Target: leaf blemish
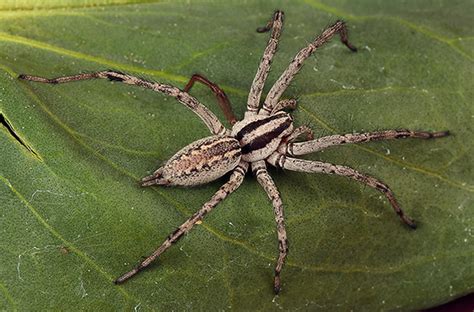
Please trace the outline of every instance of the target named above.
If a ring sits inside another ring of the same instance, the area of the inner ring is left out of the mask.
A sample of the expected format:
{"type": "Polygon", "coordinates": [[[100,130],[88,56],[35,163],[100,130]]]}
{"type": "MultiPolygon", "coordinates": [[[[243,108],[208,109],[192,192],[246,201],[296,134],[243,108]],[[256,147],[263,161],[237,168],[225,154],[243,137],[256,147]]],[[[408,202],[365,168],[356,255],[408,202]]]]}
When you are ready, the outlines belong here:
{"type": "Polygon", "coordinates": [[[40,160],[42,160],[40,156],[35,152],[31,146],[30,146],[15,132],[11,123],[5,116],[4,114],[0,113],[0,122],[12,137],[24,147],[37,158],[40,160]]]}

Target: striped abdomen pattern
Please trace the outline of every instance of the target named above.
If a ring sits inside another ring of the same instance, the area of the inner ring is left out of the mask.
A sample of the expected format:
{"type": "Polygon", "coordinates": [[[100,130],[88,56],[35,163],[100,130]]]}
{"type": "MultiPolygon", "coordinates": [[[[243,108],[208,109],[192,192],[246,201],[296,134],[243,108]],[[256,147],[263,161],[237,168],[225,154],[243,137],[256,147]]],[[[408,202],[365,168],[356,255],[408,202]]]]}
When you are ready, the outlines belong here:
{"type": "Polygon", "coordinates": [[[237,140],[230,136],[211,136],[194,142],[180,150],[162,167],[157,170],[153,175],[144,179],[145,182],[149,180],[150,184],[174,185],[179,185],[186,186],[203,184],[215,180],[236,167],[239,163],[241,158],[241,149],[237,140]]]}

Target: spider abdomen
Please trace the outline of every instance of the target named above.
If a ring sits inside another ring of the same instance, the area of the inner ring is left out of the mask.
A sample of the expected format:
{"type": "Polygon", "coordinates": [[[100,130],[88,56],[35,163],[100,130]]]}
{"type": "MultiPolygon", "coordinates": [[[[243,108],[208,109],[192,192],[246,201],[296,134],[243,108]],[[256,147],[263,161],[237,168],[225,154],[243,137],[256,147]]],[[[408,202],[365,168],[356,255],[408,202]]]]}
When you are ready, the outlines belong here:
{"type": "Polygon", "coordinates": [[[287,113],[283,112],[278,113],[270,116],[258,115],[248,117],[234,125],[232,129],[232,134],[239,142],[242,149],[242,161],[252,162],[264,159],[266,158],[275,151],[276,151],[282,139],[293,131],[293,121],[291,116],[287,113]]]}
{"type": "Polygon", "coordinates": [[[179,151],[162,167],[155,171],[153,175],[146,177],[142,180],[142,185],[147,186],[156,184],[163,185],[172,185],[189,186],[207,183],[216,179],[233,169],[239,164],[241,157],[241,149],[239,143],[235,138],[228,136],[210,136],[194,142],[185,147],[179,151]]]}

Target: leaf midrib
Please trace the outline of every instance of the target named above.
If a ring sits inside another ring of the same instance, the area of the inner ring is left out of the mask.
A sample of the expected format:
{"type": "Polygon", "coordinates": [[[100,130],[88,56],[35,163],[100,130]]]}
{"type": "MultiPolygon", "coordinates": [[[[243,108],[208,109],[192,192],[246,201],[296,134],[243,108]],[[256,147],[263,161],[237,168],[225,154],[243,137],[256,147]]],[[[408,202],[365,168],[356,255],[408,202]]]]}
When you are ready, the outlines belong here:
{"type": "MultiPolygon", "coordinates": [[[[187,78],[180,75],[158,70],[140,68],[135,66],[118,63],[102,58],[58,47],[42,42],[19,36],[12,35],[5,33],[0,33],[0,40],[8,41],[29,46],[35,48],[41,49],[63,55],[125,70],[130,72],[143,73],[177,82],[187,82],[187,78]]],[[[355,147],[364,150],[403,167],[406,167],[426,175],[437,178],[449,184],[470,192],[474,191],[471,186],[466,187],[461,183],[457,181],[453,181],[433,171],[422,168],[410,163],[397,160],[365,147],[355,145],[355,147]]],[[[251,248],[244,243],[225,236],[209,227],[205,226],[207,230],[223,240],[231,242],[244,248],[268,260],[273,260],[273,257],[266,256],[251,248]]],[[[354,19],[381,18],[377,16],[354,16],[324,5],[314,1],[308,1],[312,3],[318,3],[318,9],[334,14],[339,15],[346,16],[346,18],[354,19]]],[[[417,31],[439,41],[446,43],[452,43],[454,39],[450,39],[437,35],[432,31],[427,32],[417,25],[409,24],[405,21],[397,20],[402,24],[413,28],[417,31]]],[[[370,92],[385,91],[389,88],[385,87],[378,90],[374,89],[340,90],[333,92],[312,94],[307,96],[324,96],[356,91],[359,92],[370,92]]],[[[332,132],[336,133],[337,129],[328,125],[329,124],[307,110],[303,105],[299,107],[315,121],[332,132]]],[[[102,159],[115,169],[135,179],[133,175],[101,155],[95,155],[102,159]]],[[[85,136],[72,129],[67,128],[71,136],[82,145],[89,150],[93,150],[85,143],[75,136],[85,136]]],[[[185,214],[188,213],[183,207],[179,208],[179,203],[160,192],[157,192],[164,198],[173,203],[180,213],[185,214]]],[[[227,86],[222,86],[226,91],[241,95],[246,95],[245,91],[227,86]]],[[[308,267],[289,263],[287,264],[302,268],[311,269],[308,267]]],[[[143,1],[134,3],[151,3],[155,1],[143,1]]],[[[10,74],[14,74],[13,69],[5,70],[10,74]]],[[[56,123],[63,124],[57,118],[56,123]]],[[[50,116],[54,116],[51,112],[47,112],[50,116]]],[[[396,87],[395,88],[402,89],[402,87],[396,87]]],[[[63,128],[68,126],[62,125],[63,128]]]]}
{"type": "MultiPolygon", "coordinates": [[[[130,72],[146,74],[177,82],[186,83],[189,79],[183,76],[163,71],[143,68],[138,67],[131,65],[114,62],[103,58],[73,51],[24,37],[12,35],[0,32],[0,40],[8,41],[29,46],[35,48],[41,49],[75,58],[92,62],[111,67],[130,72]]],[[[392,158],[366,147],[360,146],[355,147],[361,149],[390,161],[402,167],[406,167],[429,176],[435,177],[453,186],[455,186],[469,192],[474,192],[474,186],[466,185],[466,183],[452,180],[446,177],[441,174],[425,168],[419,167],[414,164],[392,158]]],[[[304,96],[318,96],[335,95],[347,92],[370,92],[387,90],[390,87],[383,87],[379,89],[371,89],[341,90],[324,93],[313,93],[309,95],[301,95],[304,96]]],[[[317,118],[301,105],[300,106],[304,112],[310,115],[314,120],[327,129],[336,134],[336,129],[331,127],[325,122],[321,118],[317,118]]],[[[226,91],[242,96],[247,95],[246,91],[223,85],[221,87],[226,91]]],[[[3,65],[2,67],[12,76],[17,76],[14,71],[3,65]]],[[[399,90],[405,87],[391,87],[399,90]]],[[[412,88],[406,88],[406,90],[412,90],[412,88]]],[[[460,93],[453,90],[453,93],[460,93]]],[[[442,90],[448,92],[448,90],[442,90]]]]}
{"type": "MultiPolygon", "coordinates": [[[[125,175],[130,177],[134,180],[138,180],[139,178],[105,157],[87,144],[79,139],[74,133],[75,132],[65,124],[55,115],[50,111],[47,108],[28,87],[24,86],[30,93],[30,94],[44,111],[80,145],[87,150],[103,161],[109,166],[125,175]]],[[[339,268],[333,269],[326,267],[324,268],[304,265],[288,261],[286,265],[313,271],[348,273],[360,272],[385,274],[400,270],[404,267],[412,265],[414,263],[419,263],[421,264],[426,261],[421,260],[405,262],[399,266],[390,266],[387,268],[370,269],[358,268],[343,269],[339,268]]],[[[215,229],[204,222],[202,225],[207,231],[223,241],[226,241],[241,247],[250,252],[264,259],[274,261],[275,257],[269,256],[262,253],[246,244],[247,243],[227,236],[221,232],[215,229]]],[[[157,188],[152,189],[159,194],[159,195],[173,205],[178,212],[184,216],[188,216],[190,212],[186,208],[173,198],[168,195],[157,188]]],[[[418,257],[430,261],[431,258],[427,257],[418,257]]],[[[443,258],[446,257],[442,254],[438,254],[443,258]]]]}
{"type": "MultiPolygon", "coordinates": [[[[327,5],[315,0],[300,0],[300,2],[304,3],[324,12],[349,20],[357,20],[362,21],[372,19],[391,21],[424,35],[432,39],[447,45],[464,58],[472,62],[474,58],[468,54],[460,47],[456,44],[464,38],[460,37],[450,38],[437,33],[433,30],[425,26],[421,26],[411,21],[396,16],[380,15],[354,15],[334,7],[327,5]]],[[[117,6],[164,3],[170,3],[169,1],[141,0],[138,0],[127,3],[115,3],[89,6],[59,6],[55,8],[35,8],[35,10],[43,10],[54,11],[59,14],[72,14],[69,12],[59,12],[65,8],[74,10],[87,9],[102,6],[117,6]]],[[[12,10],[4,10],[0,9],[0,15],[3,11],[11,14],[12,10]]],[[[27,11],[31,12],[32,9],[20,10],[22,12],[27,11]]],[[[472,37],[465,37],[464,39],[472,40],[472,37]]],[[[139,72],[145,72],[144,70],[139,72]]]]}

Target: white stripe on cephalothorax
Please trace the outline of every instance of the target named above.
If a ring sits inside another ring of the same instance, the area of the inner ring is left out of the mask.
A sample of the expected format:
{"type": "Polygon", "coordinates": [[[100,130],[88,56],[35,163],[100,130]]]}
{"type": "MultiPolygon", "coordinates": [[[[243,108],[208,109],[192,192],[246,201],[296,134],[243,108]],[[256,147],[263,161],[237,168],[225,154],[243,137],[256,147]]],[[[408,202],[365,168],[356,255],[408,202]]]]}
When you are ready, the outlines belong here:
{"type": "Polygon", "coordinates": [[[268,156],[277,149],[283,137],[290,134],[293,130],[292,119],[290,115],[284,112],[281,112],[271,116],[255,116],[235,124],[232,130],[232,135],[238,140],[242,150],[242,160],[250,162],[266,158],[268,156]]]}
{"type": "Polygon", "coordinates": [[[254,141],[259,137],[264,136],[286,123],[290,120],[287,114],[284,113],[276,119],[269,119],[267,115],[266,118],[261,118],[261,115],[256,117],[260,117],[254,121],[249,123],[240,129],[234,136],[240,141],[241,147],[254,141]],[[267,118],[269,121],[257,126],[257,123],[262,121],[267,118]]]}

